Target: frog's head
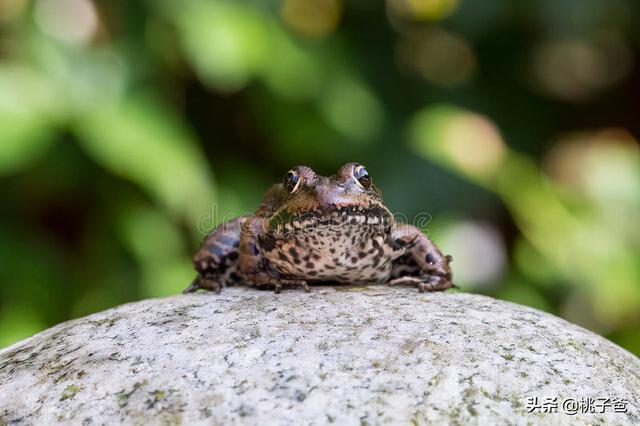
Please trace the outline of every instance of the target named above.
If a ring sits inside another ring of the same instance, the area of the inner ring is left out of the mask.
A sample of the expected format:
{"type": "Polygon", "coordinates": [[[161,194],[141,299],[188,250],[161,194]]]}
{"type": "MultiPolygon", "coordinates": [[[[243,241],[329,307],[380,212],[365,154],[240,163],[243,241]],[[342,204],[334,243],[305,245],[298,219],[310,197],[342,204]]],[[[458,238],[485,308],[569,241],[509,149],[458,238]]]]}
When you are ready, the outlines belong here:
{"type": "Polygon", "coordinates": [[[329,215],[335,212],[350,210],[354,213],[388,211],[383,203],[381,193],[376,186],[372,184],[372,179],[365,167],[356,163],[349,163],[342,166],[335,175],[328,177],[318,175],[310,168],[306,166],[296,166],[285,174],[282,185],[286,194],[283,198],[281,206],[277,209],[279,213],[297,214],[312,213],[322,216],[329,215]]]}

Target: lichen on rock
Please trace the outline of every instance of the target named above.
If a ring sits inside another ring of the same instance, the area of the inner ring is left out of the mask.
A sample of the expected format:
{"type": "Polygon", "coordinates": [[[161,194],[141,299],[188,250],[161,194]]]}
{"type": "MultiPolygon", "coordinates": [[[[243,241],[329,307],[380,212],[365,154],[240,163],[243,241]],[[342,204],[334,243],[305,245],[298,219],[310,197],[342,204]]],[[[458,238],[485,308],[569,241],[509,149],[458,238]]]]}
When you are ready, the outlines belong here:
{"type": "Polygon", "coordinates": [[[481,296],[458,293],[419,293],[412,288],[364,287],[317,287],[309,294],[292,290],[279,294],[242,288],[227,288],[219,295],[207,293],[150,300],[128,304],[57,326],[0,351],[0,424],[96,423],[194,423],[303,424],[309,422],[346,424],[423,423],[476,424],[640,424],[640,360],[607,340],[558,318],[529,308],[481,296]],[[578,413],[571,415],[563,412],[561,403],[567,399],[618,398],[626,402],[626,412],[578,413]],[[530,398],[557,398],[557,413],[530,412],[530,398]]]}

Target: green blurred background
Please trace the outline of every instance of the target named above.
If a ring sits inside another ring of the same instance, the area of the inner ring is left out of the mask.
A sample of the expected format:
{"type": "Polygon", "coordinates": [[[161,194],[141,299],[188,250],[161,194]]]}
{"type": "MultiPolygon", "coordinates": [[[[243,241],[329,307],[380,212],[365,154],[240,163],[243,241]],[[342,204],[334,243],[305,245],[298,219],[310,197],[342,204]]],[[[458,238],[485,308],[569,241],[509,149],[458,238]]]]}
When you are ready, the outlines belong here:
{"type": "Polygon", "coordinates": [[[589,328],[640,355],[640,173],[640,4],[635,0],[281,0],[150,0],[146,1],[38,0],[0,0],[0,348],[62,321],[135,300],[179,293],[194,276],[190,259],[203,237],[202,233],[226,217],[254,210],[266,188],[295,164],[306,164],[323,174],[331,174],[346,161],[365,163],[391,209],[422,220],[425,230],[454,260],[455,279],[464,291],[482,293],[542,309],[589,328]]]}

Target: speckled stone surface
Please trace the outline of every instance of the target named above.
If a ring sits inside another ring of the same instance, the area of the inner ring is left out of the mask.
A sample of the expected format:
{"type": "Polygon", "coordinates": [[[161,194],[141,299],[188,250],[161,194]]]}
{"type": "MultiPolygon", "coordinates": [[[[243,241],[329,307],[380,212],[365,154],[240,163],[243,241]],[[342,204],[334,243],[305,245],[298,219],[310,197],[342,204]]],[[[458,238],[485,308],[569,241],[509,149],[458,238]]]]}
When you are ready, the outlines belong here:
{"type": "Polygon", "coordinates": [[[523,424],[640,424],[640,359],[595,334],[548,314],[486,297],[457,293],[419,294],[415,289],[379,287],[320,287],[309,294],[290,290],[279,294],[242,288],[229,288],[218,295],[207,293],[141,301],[59,325],[0,352],[0,424],[50,424],[56,422],[79,424],[196,424],[523,424]],[[604,413],[567,415],[561,409],[564,398],[620,398],[627,401],[627,413],[617,413],[609,406],[604,413]],[[527,397],[558,398],[558,414],[527,413],[527,397]]]}

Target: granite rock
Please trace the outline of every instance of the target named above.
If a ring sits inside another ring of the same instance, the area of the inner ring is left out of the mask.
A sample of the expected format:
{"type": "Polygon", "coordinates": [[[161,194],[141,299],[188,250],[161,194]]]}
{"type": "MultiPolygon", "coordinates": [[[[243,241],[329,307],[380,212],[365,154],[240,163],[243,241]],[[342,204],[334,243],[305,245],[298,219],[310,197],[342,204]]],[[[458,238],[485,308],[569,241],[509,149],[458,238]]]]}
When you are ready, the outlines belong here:
{"type": "Polygon", "coordinates": [[[640,359],[598,335],[543,312],[478,295],[458,293],[419,293],[413,288],[365,287],[316,287],[309,294],[291,289],[280,294],[243,288],[227,288],[220,294],[204,293],[141,301],[121,306],[56,326],[0,351],[0,424],[111,424],[115,423],[162,424],[515,424],[640,424],[640,359]],[[592,397],[596,413],[587,413],[592,397]],[[541,412],[556,407],[557,413],[541,412]]]}

